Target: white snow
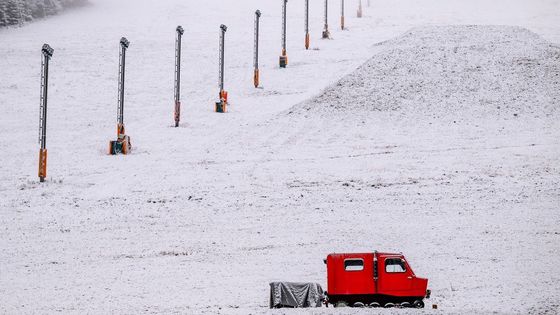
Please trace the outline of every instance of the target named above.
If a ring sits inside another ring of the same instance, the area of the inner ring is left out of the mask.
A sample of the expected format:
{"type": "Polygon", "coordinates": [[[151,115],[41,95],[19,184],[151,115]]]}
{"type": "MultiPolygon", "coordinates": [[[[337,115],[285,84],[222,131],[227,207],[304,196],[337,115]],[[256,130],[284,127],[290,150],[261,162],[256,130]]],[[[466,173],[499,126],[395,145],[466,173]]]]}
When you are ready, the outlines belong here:
{"type": "MultiPolygon", "coordinates": [[[[17,28],[0,31],[0,309],[4,313],[51,313],[56,311],[82,313],[284,313],[267,309],[268,283],[277,280],[327,283],[323,260],[329,252],[402,251],[418,275],[429,278],[434,303],[445,313],[559,313],[560,199],[559,93],[560,47],[560,11],[559,1],[372,0],[369,9],[364,1],[364,19],[355,19],[356,1],[347,1],[347,31],[338,30],[338,1],[330,1],[330,25],[334,40],[321,40],[322,1],[312,1],[312,50],[304,51],[303,1],[288,1],[288,69],[279,70],[281,1],[95,0],[91,7],[17,28]],[[51,71],[48,135],[48,182],[40,184],[36,178],[40,48],[45,41],[55,48],[51,71]],[[115,138],[118,41],[123,35],[131,41],[128,57],[125,124],[135,150],[128,156],[106,156],[108,141],[115,138]],[[181,128],[172,128],[173,95],[174,29],[179,23],[185,28],[181,128]],[[217,94],[218,25],[227,24],[226,86],[232,102],[230,114],[212,113],[217,94]],[[262,10],[261,90],[252,88],[252,37],[254,10],[262,10]],[[513,26],[447,26],[464,24],[513,26]]],[[[357,311],[323,308],[302,313],[350,314],[357,311]]]]}

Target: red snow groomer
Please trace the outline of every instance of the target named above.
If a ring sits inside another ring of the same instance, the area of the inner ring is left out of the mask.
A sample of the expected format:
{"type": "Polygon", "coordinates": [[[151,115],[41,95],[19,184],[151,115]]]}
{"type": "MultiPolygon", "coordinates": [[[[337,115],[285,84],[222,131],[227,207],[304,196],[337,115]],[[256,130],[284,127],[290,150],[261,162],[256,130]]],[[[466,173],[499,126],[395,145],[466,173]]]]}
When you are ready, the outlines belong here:
{"type": "Polygon", "coordinates": [[[403,307],[424,308],[423,298],[430,298],[430,292],[427,288],[428,279],[417,277],[402,254],[372,252],[374,253],[330,254],[324,261],[327,267],[327,280],[326,305],[331,304],[335,306],[374,307],[403,307]]]}

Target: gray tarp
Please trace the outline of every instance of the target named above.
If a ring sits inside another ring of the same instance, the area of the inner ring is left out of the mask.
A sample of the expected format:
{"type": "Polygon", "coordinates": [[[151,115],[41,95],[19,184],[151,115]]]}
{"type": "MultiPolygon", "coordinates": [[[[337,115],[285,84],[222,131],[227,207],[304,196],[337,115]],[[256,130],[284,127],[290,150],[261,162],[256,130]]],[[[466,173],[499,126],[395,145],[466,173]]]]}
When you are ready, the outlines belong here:
{"type": "Polygon", "coordinates": [[[322,287],[316,283],[305,283],[283,282],[273,282],[269,284],[271,289],[270,294],[270,308],[290,307],[294,308],[305,307],[321,307],[324,295],[322,287]]]}

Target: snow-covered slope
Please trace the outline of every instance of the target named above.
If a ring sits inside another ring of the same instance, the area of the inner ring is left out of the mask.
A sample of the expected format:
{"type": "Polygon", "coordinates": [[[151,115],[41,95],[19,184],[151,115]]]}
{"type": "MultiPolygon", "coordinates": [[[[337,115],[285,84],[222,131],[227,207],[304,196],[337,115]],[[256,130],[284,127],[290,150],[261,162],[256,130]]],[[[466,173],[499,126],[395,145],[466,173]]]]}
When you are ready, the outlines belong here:
{"type": "MultiPolygon", "coordinates": [[[[330,19],[334,40],[320,41],[322,1],[312,1],[312,51],[303,50],[303,3],[289,1],[288,69],[278,70],[280,1],[96,0],[93,7],[16,29],[0,31],[0,249],[0,310],[7,313],[89,312],[94,313],[176,312],[181,313],[267,313],[268,282],[278,280],[326,282],[322,259],[330,252],[385,250],[404,252],[418,275],[429,277],[434,299],[443,312],[471,313],[558,312],[558,235],[559,213],[558,48],[523,28],[493,27],[427,27],[415,29],[396,39],[383,43],[415,26],[438,24],[501,24],[525,26],[550,41],[559,38],[557,1],[374,0],[361,21],[352,17],[357,1],[348,1],[348,31],[336,31],[338,5],[333,1],[330,19]],[[37,183],[36,127],[38,118],[39,50],[44,41],[55,47],[51,76],[49,123],[49,181],[43,185],[37,183]],[[125,124],[135,146],[132,156],[106,156],[107,141],[114,138],[118,41],[123,34],[130,39],[125,124]],[[173,31],[178,23],[185,27],[182,128],[172,128],[173,31]],[[216,95],[218,25],[228,24],[226,86],[232,98],[232,112],[221,116],[211,111],[216,95]],[[262,89],[251,88],[252,16],[257,7],[263,11],[262,89]],[[377,110],[369,110],[368,99],[372,97],[377,110]]],[[[311,312],[351,313],[356,310],[322,309],[311,312]]]]}

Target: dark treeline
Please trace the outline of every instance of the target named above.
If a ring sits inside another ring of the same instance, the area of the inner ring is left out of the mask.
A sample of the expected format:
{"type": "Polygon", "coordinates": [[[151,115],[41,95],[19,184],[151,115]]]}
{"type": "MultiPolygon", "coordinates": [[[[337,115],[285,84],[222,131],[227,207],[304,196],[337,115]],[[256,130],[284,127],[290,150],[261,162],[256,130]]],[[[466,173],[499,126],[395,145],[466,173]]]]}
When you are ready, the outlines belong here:
{"type": "Polygon", "coordinates": [[[20,25],[27,22],[30,22],[36,19],[45,17],[56,14],[67,8],[85,5],[88,0],[0,0],[0,27],[15,25],[20,25]]]}

